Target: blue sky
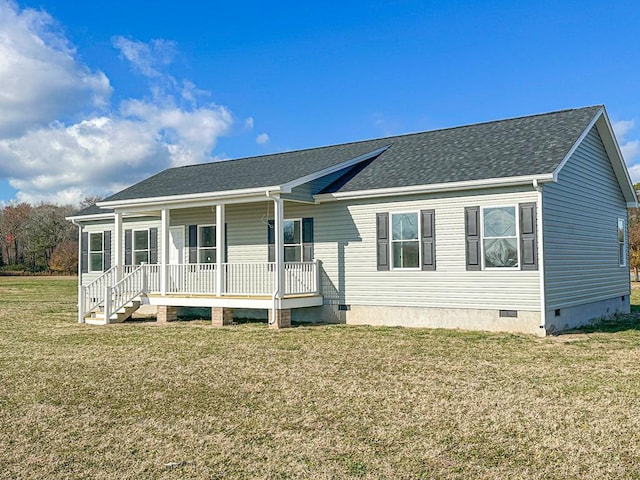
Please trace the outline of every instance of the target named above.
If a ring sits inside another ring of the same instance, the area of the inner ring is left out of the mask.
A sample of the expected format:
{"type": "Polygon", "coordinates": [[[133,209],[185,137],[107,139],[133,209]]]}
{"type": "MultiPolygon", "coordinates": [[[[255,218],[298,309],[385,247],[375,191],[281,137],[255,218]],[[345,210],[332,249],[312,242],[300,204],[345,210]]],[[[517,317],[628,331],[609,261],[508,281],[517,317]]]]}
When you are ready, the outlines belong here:
{"type": "Polygon", "coordinates": [[[640,55],[640,5],[635,2],[555,1],[551,2],[453,1],[288,2],[138,1],[83,2],[59,0],[0,1],[0,147],[0,202],[14,201],[74,203],[87,195],[105,196],[158,171],[171,166],[317,146],[605,103],[634,181],[640,181],[640,55]]]}

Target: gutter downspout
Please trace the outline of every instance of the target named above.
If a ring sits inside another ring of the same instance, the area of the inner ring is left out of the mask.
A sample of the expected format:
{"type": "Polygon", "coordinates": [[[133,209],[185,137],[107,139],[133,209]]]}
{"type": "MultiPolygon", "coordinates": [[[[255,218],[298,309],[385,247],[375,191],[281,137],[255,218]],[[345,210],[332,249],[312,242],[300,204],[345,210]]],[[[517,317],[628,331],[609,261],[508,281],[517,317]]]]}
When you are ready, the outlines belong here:
{"type": "Polygon", "coordinates": [[[543,196],[543,186],[539,184],[537,179],[534,179],[532,183],[534,188],[537,192],[537,217],[539,220],[536,226],[539,230],[538,252],[539,254],[538,262],[540,279],[540,291],[539,295],[540,301],[540,318],[539,333],[542,337],[546,335],[546,295],[545,278],[544,255],[544,239],[543,216],[543,196]]]}

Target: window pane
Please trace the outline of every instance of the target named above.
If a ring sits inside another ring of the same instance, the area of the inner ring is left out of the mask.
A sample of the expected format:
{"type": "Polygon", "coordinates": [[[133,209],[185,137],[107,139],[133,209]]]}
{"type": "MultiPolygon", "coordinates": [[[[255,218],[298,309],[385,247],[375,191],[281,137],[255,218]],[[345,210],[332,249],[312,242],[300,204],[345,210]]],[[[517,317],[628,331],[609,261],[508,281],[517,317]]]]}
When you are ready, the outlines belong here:
{"type": "Polygon", "coordinates": [[[215,263],[216,261],[216,249],[206,248],[208,249],[200,249],[199,252],[199,262],[202,263],[215,263]]]}
{"type": "Polygon", "coordinates": [[[301,261],[301,248],[297,246],[293,247],[293,246],[288,247],[284,246],[284,262],[297,262],[301,261]]]}
{"type": "Polygon", "coordinates": [[[517,239],[498,239],[485,239],[484,244],[485,266],[488,267],[518,267],[517,248],[517,239]]]}
{"type": "Polygon", "coordinates": [[[91,234],[90,235],[90,251],[99,252],[103,251],[103,234],[101,233],[93,233],[91,234]]]}
{"type": "Polygon", "coordinates": [[[392,214],[392,236],[393,240],[413,240],[418,239],[418,217],[417,213],[409,213],[405,214],[392,214]]]}
{"type": "Polygon", "coordinates": [[[149,261],[148,255],[148,251],[142,251],[138,252],[134,252],[134,265],[138,265],[144,262],[144,263],[148,263],[149,261]]]}
{"type": "Polygon", "coordinates": [[[393,242],[393,259],[395,268],[415,268],[419,267],[419,243],[416,241],[412,241],[408,242],[393,242]]]}
{"type": "Polygon", "coordinates": [[[214,226],[204,226],[200,228],[200,242],[199,247],[216,247],[216,235],[214,226]]]}
{"type": "Polygon", "coordinates": [[[490,208],[484,209],[484,237],[503,237],[516,236],[516,224],[515,207],[503,207],[499,208],[490,208]]]}
{"type": "Polygon", "coordinates": [[[148,249],[148,230],[143,230],[141,231],[135,231],[134,235],[133,250],[144,250],[148,249]]]}
{"type": "Polygon", "coordinates": [[[618,241],[622,244],[625,240],[625,235],[624,220],[619,219],[618,222],[618,241]]]}
{"type": "Polygon", "coordinates": [[[300,244],[300,221],[286,220],[283,222],[284,242],[286,244],[300,244]]]}
{"type": "Polygon", "coordinates": [[[103,254],[101,253],[91,253],[90,256],[90,271],[102,271],[103,269],[103,254]]]}

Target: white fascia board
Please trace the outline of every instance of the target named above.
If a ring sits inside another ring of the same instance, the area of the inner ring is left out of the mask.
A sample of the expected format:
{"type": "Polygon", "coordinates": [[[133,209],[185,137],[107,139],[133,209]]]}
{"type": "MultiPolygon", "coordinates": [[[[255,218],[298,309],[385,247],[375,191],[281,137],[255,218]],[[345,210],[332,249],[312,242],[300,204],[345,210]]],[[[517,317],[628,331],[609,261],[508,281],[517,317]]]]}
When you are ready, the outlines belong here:
{"type": "Polygon", "coordinates": [[[79,216],[69,216],[64,218],[67,220],[73,222],[80,222],[100,220],[109,219],[114,219],[114,213],[101,213],[103,214],[98,214],[79,216]]]}
{"type": "Polygon", "coordinates": [[[218,203],[225,203],[226,200],[232,200],[238,198],[261,194],[263,196],[268,192],[276,193],[280,191],[280,186],[267,186],[255,188],[232,190],[213,192],[208,192],[193,194],[162,196],[163,197],[151,197],[103,202],[98,202],[97,205],[101,207],[110,208],[145,207],[176,206],[181,206],[201,200],[207,202],[207,205],[218,203]]]}
{"type": "Polygon", "coordinates": [[[594,116],[590,123],[588,125],[563,159],[553,172],[553,181],[557,183],[558,175],[559,173],[579,146],[603,113],[605,109],[601,108],[594,116]]]}
{"type": "Polygon", "coordinates": [[[367,198],[391,196],[407,194],[432,193],[451,191],[469,190],[473,189],[497,187],[531,185],[534,180],[540,183],[550,182],[554,181],[553,174],[541,174],[536,175],[475,180],[424,185],[365,190],[350,192],[343,192],[320,194],[314,196],[316,203],[328,201],[347,199],[367,198]]]}
{"type": "Polygon", "coordinates": [[[387,150],[392,145],[389,144],[382,147],[332,166],[299,178],[287,183],[281,185],[281,191],[284,193],[290,193],[292,189],[296,187],[346,168],[353,166],[361,162],[374,157],[387,150]]]}

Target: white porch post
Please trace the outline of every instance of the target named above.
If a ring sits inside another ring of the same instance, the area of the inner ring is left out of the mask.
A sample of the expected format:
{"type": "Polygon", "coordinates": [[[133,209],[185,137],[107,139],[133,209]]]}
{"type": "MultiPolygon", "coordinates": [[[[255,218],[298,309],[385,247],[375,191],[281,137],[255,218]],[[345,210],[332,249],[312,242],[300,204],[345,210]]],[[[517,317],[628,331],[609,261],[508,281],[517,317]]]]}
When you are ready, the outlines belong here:
{"type": "Polygon", "coordinates": [[[170,235],[169,231],[170,221],[170,210],[164,207],[161,211],[161,234],[160,257],[160,287],[161,295],[166,295],[167,287],[167,273],[169,261],[169,239],[170,235]]]}
{"type": "Polygon", "coordinates": [[[276,276],[275,280],[276,286],[276,293],[275,298],[280,299],[284,297],[284,240],[283,223],[284,217],[283,200],[279,197],[274,199],[274,218],[275,254],[274,258],[275,262],[275,270],[276,276]]]}
{"type": "Polygon", "coordinates": [[[113,249],[115,261],[114,264],[116,268],[116,282],[120,280],[123,276],[123,257],[122,253],[123,239],[122,235],[123,229],[123,214],[120,212],[115,212],[115,216],[114,223],[115,225],[114,232],[113,249]]]}
{"type": "Polygon", "coordinates": [[[85,303],[85,289],[82,284],[82,234],[83,228],[82,223],[78,223],[78,290],[78,323],[85,323],[84,317],[85,303]]]}
{"type": "Polygon", "coordinates": [[[225,204],[218,204],[216,207],[216,295],[221,296],[224,292],[223,286],[224,276],[223,266],[225,255],[225,204]]]}

